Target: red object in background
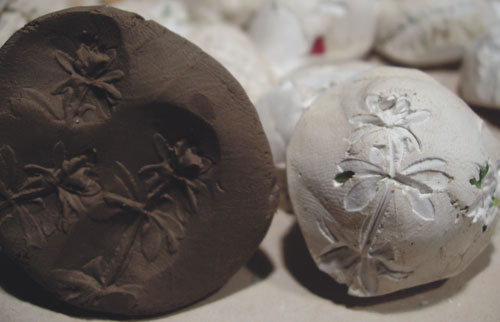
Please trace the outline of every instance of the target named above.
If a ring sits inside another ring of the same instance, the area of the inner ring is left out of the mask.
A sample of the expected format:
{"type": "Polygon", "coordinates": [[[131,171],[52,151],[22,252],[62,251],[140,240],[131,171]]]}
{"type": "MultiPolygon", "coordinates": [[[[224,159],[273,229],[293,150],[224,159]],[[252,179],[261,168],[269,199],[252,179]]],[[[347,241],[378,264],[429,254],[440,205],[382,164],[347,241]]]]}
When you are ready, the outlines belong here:
{"type": "Polygon", "coordinates": [[[313,45],[311,49],[311,54],[315,55],[319,55],[324,54],[326,50],[325,46],[324,39],[322,36],[318,36],[315,40],[313,45]]]}

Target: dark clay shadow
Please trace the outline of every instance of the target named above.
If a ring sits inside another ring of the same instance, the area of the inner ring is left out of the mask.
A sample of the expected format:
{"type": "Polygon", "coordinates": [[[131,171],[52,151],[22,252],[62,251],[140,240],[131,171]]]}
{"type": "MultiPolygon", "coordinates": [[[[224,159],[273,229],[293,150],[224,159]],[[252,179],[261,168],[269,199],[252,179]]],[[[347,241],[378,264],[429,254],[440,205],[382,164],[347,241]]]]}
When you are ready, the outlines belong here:
{"type": "Polygon", "coordinates": [[[361,298],[347,295],[347,286],[338,283],[317,268],[308,251],[300,230],[297,223],[287,233],[283,240],[284,259],[286,267],[294,278],[302,285],[314,294],[338,304],[350,308],[375,311],[382,313],[390,313],[415,310],[424,305],[428,306],[436,304],[447,299],[460,291],[467,282],[484,269],[488,265],[493,249],[491,243],[487,248],[471,265],[467,270],[456,277],[446,280],[439,281],[381,296],[369,298],[361,298]],[[433,294],[427,297],[424,304],[419,300],[412,298],[420,296],[433,290],[433,294]],[[397,305],[390,305],[397,300],[397,305]],[[400,301],[404,299],[409,301],[400,301]]]}
{"type": "Polygon", "coordinates": [[[54,295],[47,291],[16,265],[0,251],[0,287],[8,294],[24,302],[75,318],[86,320],[96,319],[126,321],[149,321],[163,318],[180,313],[185,310],[194,309],[222,299],[243,289],[261,281],[268,277],[274,270],[274,266],[266,253],[259,248],[248,263],[225,284],[218,290],[197,302],[171,312],[146,316],[126,316],[88,311],[70,305],[58,300],[54,295]],[[247,274],[252,274],[253,278],[249,279],[238,279],[239,273],[243,270],[248,270],[247,274]]]}
{"type": "Polygon", "coordinates": [[[278,207],[286,213],[292,215],[293,213],[293,208],[288,191],[286,172],[286,168],[281,168],[275,167],[275,169],[274,173],[276,177],[280,192],[280,198],[278,207]]]}
{"type": "Polygon", "coordinates": [[[183,308],[178,309],[158,318],[164,318],[177,315],[187,311],[194,310],[198,308],[223,299],[244,289],[260,282],[268,277],[274,270],[274,266],[268,256],[260,247],[243,268],[238,271],[228,282],[215,292],[200,300],[183,308]],[[251,274],[251,278],[249,278],[248,274],[251,274]],[[247,275],[246,278],[242,275],[247,275]]]}
{"type": "Polygon", "coordinates": [[[500,128],[500,110],[492,109],[493,108],[488,108],[476,106],[471,106],[475,113],[483,119],[487,120],[489,123],[495,126],[500,128]]]}
{"type": "Polygon", "coordinates": [[[268,255],[264,251],[259,248],[253,256],[248,262],[246,266],[255,276],[257,280],[262,280],[266,278],[271,275],[274,270],[274,266],[271,261],[268,255]]]}

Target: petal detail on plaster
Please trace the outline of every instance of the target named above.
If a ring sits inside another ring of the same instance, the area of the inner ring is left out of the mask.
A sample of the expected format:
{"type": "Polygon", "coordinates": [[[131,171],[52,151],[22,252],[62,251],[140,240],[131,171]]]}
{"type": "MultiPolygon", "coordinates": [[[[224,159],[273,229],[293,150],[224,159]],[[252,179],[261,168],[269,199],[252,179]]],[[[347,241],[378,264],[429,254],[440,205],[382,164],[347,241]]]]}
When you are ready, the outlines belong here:
{"type": "Polygon", "coordinates": [[[352,212],[359,211],[365,208],[374,198],[378,190],[378,182],[384,177],[376,175],[376,176],[368,177],[363,179],[353,186],[346,196],[344,200],[344,207],[347,211],[352,212]]]}
{"type": "Polygon", "coordinates": [[[420,195],[416,190],[411,190],[408,195],[412,206],[413,212],[424,220],[427,221],[433,221],[435,218],[435,209],[433,204],[429,197],[430,196],[426,196],[420,195]]]}
{"type": "Polygon", "coordinates": [[[358,175],[381,175],[385,173],[382,168],[372,163],[366,161],[355,159],[347,159],[340,162],[339,167],[343,172],[347,171],[351,171],[358,175]]]}

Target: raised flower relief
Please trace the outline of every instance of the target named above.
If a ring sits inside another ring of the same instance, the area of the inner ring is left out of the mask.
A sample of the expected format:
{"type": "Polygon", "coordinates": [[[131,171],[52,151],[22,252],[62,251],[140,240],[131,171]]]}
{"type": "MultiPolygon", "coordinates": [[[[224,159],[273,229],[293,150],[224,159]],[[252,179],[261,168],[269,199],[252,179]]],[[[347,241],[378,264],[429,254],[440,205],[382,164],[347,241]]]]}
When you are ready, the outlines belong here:
{"type": "Polygon", "coordinates": [[[102,255],[91,260],[80,269],[56,269],[51,272],[51,280],[62,296],[65,301],[80,305],[88,305],[97,308],[102,307],[106,307],[106,302],[112,301],[117,305],[126,308],[133,306],[136,301],[136,294],[140,289],[140,285],[132,284],[116,285],[112,279],[108,278],[109,270],[106,270],[106,262],[102,255]]]}
{"type": "Polygon", "coordinates": [[[213,164],[209,159],[199,154],[196,148],[189,146],[185,140],[180,140],[173,145],[169,144],[163,136],[157,133],[152,140],[161,162],[142,167],[135,176],[122,162],[116,161],[116,172],[114,177],[118,187],[117,191],[102,191],[103,200],[111,210],[107,212],[89,212],[87,216],[96,221],[111,221],[120,216],[132,216],[133,220],[126,228],[111,255],[106,257],[98,256],[80,269],[59,269],[52,271],[52,276],[59,291],[65,295],[65,300],[80,305],[91,303],[92,306],[98,306],[108,299],[118,301],[127,307],[134,304],[136,291],[139,287],[133,284],[123,285],[117,282],[133,256],[138,253],[133,250],[137,248],[147,262],[154,263],[165,249],[169,255],[176,253],[184,236],[186,223],[189,215],[195,215],[197,208],[196,195],[199,187],[204,187],[203,176],[213,164]]]}
{"type": "Polygon", "coordinates": [[[122,97],[120,91],[112,84],[124,77],[124,72],[118,69],[110,70],[116,58],[116,49],[110,49],[105,52],[100,52],[97,46],[89,46],[82,43],[76,53],[76,59],[64,52],[59,50],[55,54],[55,59],[59,64],[71,77],[58,84],[52,94],[63,94],[65,103],[64,109],[65,119],[79,117],[91,110],[95,111],[98,107],[103,116],[109,117],[113,109],[113,105],[122,97]],[[90,90],[96,92],[105,96],[109,105],[107,110],[99,104],[96,106],[85,102],[85,98],[90,90]]]}
{"type": "Polygon", "coordinates": [[[173,253],[177,251],[179,240],[183,238],[186,213],[194,213],[199,209],[196,195],[198,187],[204,187],[203,183],[199,178],[211,165],[210,160],[196,153],[194,148],[187,146],[186,140],[179,140],[175,145],[170,146],[163,136],[157,133],[152,139],[161,163],[143,166],[138,172],[138,177],[134,176],[123,164],[117,162],[118,175],[114,177],[120,184],[126,195],[108,192],[103,196],[108,205],[117,209],[117,214],[123,212],[137,214],[136,221],[138,235],[141,245],[142,253],[148,261],[153,262],[159,254],[165,239],[168,252],[173,253]]]}
{"type": "Polygon", "coordinates": [[[27,247],[33,247],[40,248],[46,240],[46,236],[51,233],[48,225],[42,225],[43,220],[34,217],[45,209],[45,204],[40,196],[40,191],[36,189],[27,189],[14,152],[11,147],[7,145],[3,145],[0,149],[0,226],[6,221],[14,219],[18,221],[21,227],[27,247]]]}
{"type": "Polygon", "coordinates": [[[161,160],[159,163],[146,166],[139,170],[139,174],[147,179],[154,188],[152,194],[158,195],[165,191],[177,186],[181,187],[182,192],[189,201],[193,211],[197,211],[198,206],[195,194],[197,187],[195,179],[207,171],[211,164],[210,160],[200,156],[194,148],[188,146],[185,140],[178,140],[175,145],[171,146],[168,143],[160,134],[155,134],[154,140],[156,151],[161,160]]]}
{"type": "Polygon", "coordinates": [[[59,228],[66,232],[79,215],[87,213],[88,211],[87,207],[100,200],[101,187],[93,176],[91,171],[92,163],[88,155],[82,155],[67,159],[64,145],[61,141],[54,145],[52,161],[54,167],[48,168],[34,164],[29,164],[24,167],[25,171],[30,175],[25,185],[26,189],[36,189],[47,192],[56,192],[58,197],[61,209],[60,219],[58,224],[59,228]]]}
{"type": "MultiPolygon", "coordinates": [[[[181,239],[184,232],[184,221],[176,207],[171,205],[175,200],[165,191],[158,193],[147,189],[144,183],[133,175],[122,163],[117,162],[118,173],[115,178],[125,192],[125,195],[109,192],[105,194],[104,199],[109,206],[117,210],[113,212],[113,216],[132,214],[136,217],[133,224],[135,233],[130,235],[130,240],[126,243],[131,250],[136,239],[140,244],[140,248],[144,256],[149,262],[153,262],[158,256],[163,246],[170,252],[173,253],[177,251],[179,239],[181,239]]],[[[92,216],[93,219],[100,220],[105,220],[110,219],[92,216]]]]}
{"type": "Polygon", "coordinates": [[[63,121],[69,124],[78,124],[84,121],[83,117],[91,111],[94,118],[109,118],[114,110],[114,107],[122,97],[121,92],[116,88],[115,83],[122,79],[125,75],[123,71],[114,67],[117,53],[115,48],[101,51],[97,45],[81,44],[74,57],[60,50],[56,50],[54,56],[56,63],[70,76],[56,85],[50,94],[62,97],[60,105],[51,103],[49,97],[34,88],[24,88],[19,100],[21,104],[32,106],[43,112],[49,117],[57,121],[63,121]]]}
{"type": "Polygon", "coordinates": [[[491,224],[498,212],[499,200],[500,200],[499,177],[500,162],[497,162],[496,166],[491,165],[491,161],[482,166],[478,166],[478,177],[470,179],[470,184],[478,190],[478,194],[474,203],[469,207],[469,211],[466,215],[467,217],[472,218],[472,223],[482,222],[484,231],[491,224]]]}
{"type": "Polygon", "coordinates": [[[57,228],[65,232],[69,232],[69,227],[81,215],[87,213],[87,206],[100,201],[101,188],[90,172],[92,165],[87,155],[82,155],[67,160],[65,156],[65,150],[62,142],[58,142],[54,147],[53,154],[53,168],[47,168],[34,164],[24,165],[24,172],[19,167],[13,149],[5,144],[0,150],[0,212],[8,211],[0,220],[0,225],[6,220],[14,217],[18,220],[23,231],[27,247],[40,247],[49,235],[57,228]],[[40,212],[46,208],[44,198],[56,192],[60,207],[60,211],[57,224],[53,224],[46,218],[38,219],[33,215],[33,211],[40,212]]]}

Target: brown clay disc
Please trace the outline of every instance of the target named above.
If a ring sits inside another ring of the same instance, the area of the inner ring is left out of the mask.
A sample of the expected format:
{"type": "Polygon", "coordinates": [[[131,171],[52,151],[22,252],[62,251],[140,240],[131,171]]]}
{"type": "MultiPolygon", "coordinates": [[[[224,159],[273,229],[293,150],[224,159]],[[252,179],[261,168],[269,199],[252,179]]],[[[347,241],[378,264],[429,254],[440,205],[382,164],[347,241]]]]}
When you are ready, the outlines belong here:
{"type": "Polygon", "coordinates": [[[253,254],[268,228],[278,200],[269,147],[256,113],[241,87],[225,69],[195,46],[157,24],[133,14],[106,7],[70,9],[45,16],[31,23],[15,34],[0,51],[0,245],[6,254],[29,273],[33,278],[65,302],[87,309],[129,315],[160,313],[186,305],[207,295],[223,285],[253,254]]]}

